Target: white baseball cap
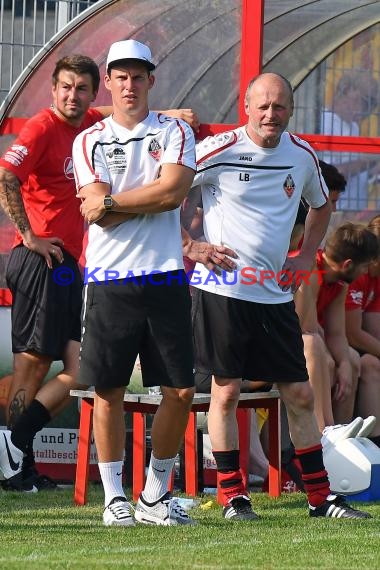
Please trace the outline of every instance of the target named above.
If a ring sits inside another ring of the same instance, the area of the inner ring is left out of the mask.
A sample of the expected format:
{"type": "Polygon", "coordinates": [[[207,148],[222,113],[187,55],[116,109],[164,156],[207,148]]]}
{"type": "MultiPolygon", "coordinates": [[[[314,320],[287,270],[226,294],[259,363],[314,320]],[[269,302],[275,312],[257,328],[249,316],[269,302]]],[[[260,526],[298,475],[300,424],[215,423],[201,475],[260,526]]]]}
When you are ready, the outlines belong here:
{"type": "Polygon", "coordinates": [[[106,69],[108,69],[110,65],[116,61],[131,59],[139,60],[146,64],[149,71],[155,70],[155,65],[152,61],[152,55],[149,47],[135,40],[130,39],[127,40],[116,42],[111,45],[108,53],[106,65],[106,69]]]}

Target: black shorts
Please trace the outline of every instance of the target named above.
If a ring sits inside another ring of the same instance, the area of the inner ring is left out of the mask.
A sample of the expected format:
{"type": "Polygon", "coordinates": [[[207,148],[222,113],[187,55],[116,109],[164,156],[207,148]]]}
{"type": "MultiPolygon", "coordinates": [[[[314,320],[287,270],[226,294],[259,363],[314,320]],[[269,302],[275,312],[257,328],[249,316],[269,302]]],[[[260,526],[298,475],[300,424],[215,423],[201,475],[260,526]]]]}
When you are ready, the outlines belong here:
{"type": "Polygon", "coordinates": [[[54,360],[61,360],[66,346],[69,340],[80,341],[81,328],[82,280],[76,260],[63,248],[64,261],[60,265],[53,257],[53,269],[49,269],[44,258],[21,244],[12,250],[7,267],[6,276],[8,286],[12,293],[12,308],[11,312],[12,326],[12,353],[29,352],[34,352],[51,357],[54,360]]]}
{"type": "MultiPolygon", "coordinates": [[[[195,382],[196,392],[201,393],[211,393],[212,381],[212,373],[207,373],[195,372],[195,382]]],[[[266,392],[270,391],[273,387],[273,383],[268,383],[259,388],[252,389],[249,385],[249,387],[244,384],[244,380],[252,380],[250,379],[243,379],[243,383],[241,388],[241,392],[248,392],[252,393],[259,392],[266,392]]]]}
{"type": "Polygon", "coordinates": [[[193,295],[193,332],[196,372],[205,374],[209,373],[226,378],[242,378],[260,380],[273,383],[307,381],[308,377],[303,348],[302,334],[293,301],[281,304],[262,304],[226,297],[194,288],[193,295]]]}
{"type": "Polygon", "coordinates": [[[139,354],[144,387],[162,385],[171,387],[182,388],[194,386],[193,357],[191,325],[191,302],[188,284],[182,270],[157,275],[156,282],[154,277],[145,282],[138,276],[128,283],[118,280],[100,284],[92,283],[85,286],[83,321],[83,331],[80,358],[80,384],[94,385],[98,388],[110,388],[128,385],[138,353],[139,354]],[[168,275],[172,277],[167,280],[163,277],[168,275]]]}

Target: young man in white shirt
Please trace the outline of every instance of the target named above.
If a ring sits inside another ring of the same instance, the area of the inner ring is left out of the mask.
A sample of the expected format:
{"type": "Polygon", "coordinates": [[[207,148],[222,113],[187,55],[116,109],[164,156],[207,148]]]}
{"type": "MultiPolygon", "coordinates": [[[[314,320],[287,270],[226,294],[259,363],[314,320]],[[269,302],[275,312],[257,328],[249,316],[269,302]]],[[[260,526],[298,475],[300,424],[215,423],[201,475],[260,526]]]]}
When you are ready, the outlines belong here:
{"type": "Polygon", "coordinates": [[[81,209],[86,221],[90,223],[85,278],[86,282],[80,367],[81,384],[95,385],[94,432],[105,496],[104,525],[131,526],[135,524],[122,487],[122,468],[125,445],[125,429],[123,411],[123,396],[138,353],[140,357],[144,386],[154,386],[160,378],[163,399],[155,416],[152,429],[152,454],[146,484],[136,507],[135,519],[141,523],[163,525],[192,524],[192,520],[168,492],[170,476],[186,427],[194,391],[189,289],[183,269],[179,208],[191,185],[195,169],[194,137],[190,127],[183,122],[148,110],[148,94],[154,83],[152,55],[148,47],[132,39],[112,44],[108,53],[105,86],[111,93],[114,112],[112,116],[98,123],[77,137],[72,150],[78,194],[83,201],[81,209]]]}

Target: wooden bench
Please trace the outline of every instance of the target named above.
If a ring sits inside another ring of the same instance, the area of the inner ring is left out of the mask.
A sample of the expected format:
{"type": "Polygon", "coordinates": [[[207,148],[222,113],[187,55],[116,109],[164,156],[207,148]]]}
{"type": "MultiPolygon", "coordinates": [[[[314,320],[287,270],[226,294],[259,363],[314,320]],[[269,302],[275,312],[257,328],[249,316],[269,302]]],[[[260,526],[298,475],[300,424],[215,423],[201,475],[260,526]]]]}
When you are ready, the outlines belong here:
{"type": "MultiPolygon", "coordinates": [[[[239,430],[240,460],[244,483],[247,483],[249,468],[250,418],[250,408],[267,408],[269,412],[268,416],[269,438],[269,495],[277,498],[280,494],[281,472],[280,452],[281,448],[280,439],[280,400],[278,391],[274,390],[269,392],[241,393],[237,411],[239,430]]],[[[136,501],[145,484],[146,430],[146,415],[155,413],[162,399],[161,395],[135,394],[126,393],[124,397],[124,409],[126,413],[132,413],[133,427],[133,481],[132,485],[133,499],[136,501]]],[[[77,505],[82,505],[86,504],[89,471],[93,408],[94,404],[94,391],[71,390],[70,395],[81,399],[79,431],[78,438],[77,463],[74,496],[74,500],[77,505]]],[[[210,394],[195,393],[184,440],[185,472],[185,491],[188,495],[196,496],[198,492],[197,414],[197,412],[207,412],[210,404],[210,394]]]]}

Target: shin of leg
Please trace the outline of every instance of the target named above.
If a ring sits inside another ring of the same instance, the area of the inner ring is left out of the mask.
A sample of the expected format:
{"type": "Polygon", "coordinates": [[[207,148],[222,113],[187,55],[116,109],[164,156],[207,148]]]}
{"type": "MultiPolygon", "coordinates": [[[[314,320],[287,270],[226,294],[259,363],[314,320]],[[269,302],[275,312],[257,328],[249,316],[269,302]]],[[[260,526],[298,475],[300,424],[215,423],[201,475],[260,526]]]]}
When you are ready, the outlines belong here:
{"type": "Polygon", "coordinates": [[[164,459],[173,457],[177,454],[182,441],[187,424],[194,393],[194,388],[171,388],[163,386],[161,388],[163,396],[162,401],[154,417],[151,434],[152,448],[154,455],[157,459],[164,459]]]}
{"type": "Polygon", "coordinates": [[[249,462],[249,469],[250,473],[261,476],[265,478],[268,472],[268,466],[269,464],[268,459],[264,453],[261,443],[259,435],[256,411],[251,409],[251,422],[250,439],[249,462]]]}
{"type": "Polygon", "coordinates": [[[287,384],[283,383],[278,385],[282,399],[286,407],[290,434],[293,444],[296,449],[302,449],[311,447],[320,443],[320,433],[317,424],[313,408],[313,394],[309,382],[296,382],[287,384]]]}
{"type": "Polygon", "coordinates": [[[352,391],[355,395],[357,391],[360,374],[361,368],[361,361],[359,353],[354,349],[351,346],[349,349],[351,367],[352,369],[352,391]]]}
{"type": "Polygon", "coordinates": [[[76,341],[69,341],[66,347],[63,357],[63,362],[64,368],[54,377],[49,380],[38,392],[36,397],[45,407],[49,412],[51,417],[55,417],[58,413],[64,409],[70,401],[70,389],[79,389],[80,387],[77,383],[79,364],[79,355],[80,343],[76,341]]]}
{"type": "Polygon", "coordinates": [[[52,361],[50,357],[35,353],[20,353],[14,354],[14,364],[12,381],[8,398],[7,413],[7,419],[9,427],[13,426],[21,414],[30,404],[35,397],[42,384],[43,380],[48,372],[52,361]]]}
{"type": "Polygon", "coordinates": [[[333,399],[333,407],[335,422],[338,424],[350,423],[353,419],[354,413],[355,402],[358,384],[358,380],[360,372],[360,358],[357,352],[350,347],[349,356],[350,356],[351,374],[351,381],[350,390],[346,393],[345,397],[339,400],[333,399]]]}
{"type": "Polygon", "coordinates": [[[125,387],[103,390],[96,390],[94,401],[94,417],[93,424],[95,441],[99,462],[105,463],[119,461],[123,459],[125,447],[125,429],[123,399],[125,391],[125,387]]]}
{"type": "Polygon", "coordinates": [[[236,410],[239,400],[241,384],[241,379],[231,379],[214,377],[212,384],[211,399],[208,420],[208,429],[213,450],[222,451],[227,451],[235,449],[239,449],[239,441],[238,426],[236,418],[236,410]]]}
{"type": "Polygon", "coordinates": [[[303,334],[304,347],[304,351],[309,377],[309,381],[313,390],[314,396],[314,407],[319,429],[321,433],[325,426],[334,424],[331,399],[331,389],[330,376],[324,341],[317,332],[316,334],[303,334]]]}
{"type": "Polygon", "coordinates": [[[359,382],[357,393],[356,408],[358,415],[364,418],[373,415],[378,419],[370,435],[373,437],[380,435],[380,392],[379,388],[380,368],[380,359],[370,354],[366,354],[361,357],[361,376],[359,382]]]}

